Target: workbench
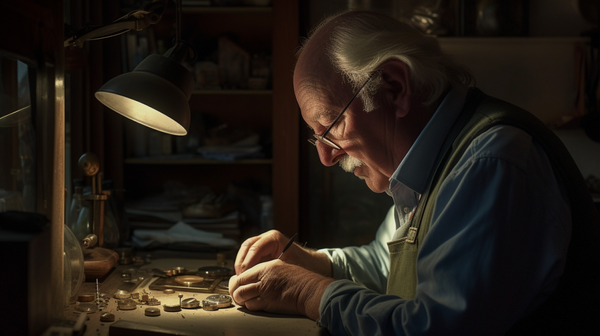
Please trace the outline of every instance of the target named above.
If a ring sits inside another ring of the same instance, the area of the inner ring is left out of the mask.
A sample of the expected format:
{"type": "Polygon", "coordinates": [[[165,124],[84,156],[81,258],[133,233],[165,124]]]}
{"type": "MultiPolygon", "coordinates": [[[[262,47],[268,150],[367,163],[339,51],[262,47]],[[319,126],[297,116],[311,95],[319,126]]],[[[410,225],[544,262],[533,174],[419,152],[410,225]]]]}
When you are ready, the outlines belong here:
{"type": "MultiPolygon", "coordinates": [[[[329,335],[326,329],[318,327],[316,322],[305,317],[274,314],[263,312],[253,312],[234,303],[232,307],[223,308],[213,311],[206,311],[202,308],[186,309],[175,312],[164,311],[164,305],[177,305],[180,301],[179,294],[183,294],[183,298],[194,298],[200,301],[215,293],[201,293],[179,290],[172,293],[148,289],[158,278],[152,276],[151,268],[164,270],[180,267],[192,270],[207,266],[216,266],[216,260],[185,259],[156,259],[140,266],[118,265],[105,277],[98,282],[98,293],[105,297],[109,297],[105,308],[88,314],[84,336],[125,335],[218,335],[226,336],[271,335],[329,335]],[[124,275],[128,273],[134,278],[146,277],[133,292],[146,293],[160,301],[162,305],[152,306],[137,304],[134,310],[118,310],[118,299],[112,297],[123,281],[124,275]],[[155,326],[161,330],[154,333],[138,331],[134,329],[122,329],[117,325],[136,325],[144,328],[155,326]],[[160,316],[146,316],[144,310],[149,307],[160,308],[160,316]],[[114,322],[101,322],[100,318],[103,313],[112,313],[115,317],[114,322]]],[[[77,308],[80,302],[72,301],[65,309],[64,315],[66,319],[76,320],[80,313],[77,308]]],[[[96,294],[96,281],[83,282],[76,298],[83,294],[96,294]]],[[[231,261],[227,267],[233,267],[231,261]]]]}

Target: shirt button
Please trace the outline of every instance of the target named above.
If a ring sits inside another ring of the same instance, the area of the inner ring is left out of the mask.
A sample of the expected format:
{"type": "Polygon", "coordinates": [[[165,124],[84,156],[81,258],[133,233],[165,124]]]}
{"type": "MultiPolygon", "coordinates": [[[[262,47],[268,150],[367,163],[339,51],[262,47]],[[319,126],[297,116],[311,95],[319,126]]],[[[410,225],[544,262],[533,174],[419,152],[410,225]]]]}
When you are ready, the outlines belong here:
{"type": "Polygon", "coordinates": [[[410,213],[410,208],[408,206],[404,206],[406,207],[403,207],[403,212],[406,214],[410,213]]]}

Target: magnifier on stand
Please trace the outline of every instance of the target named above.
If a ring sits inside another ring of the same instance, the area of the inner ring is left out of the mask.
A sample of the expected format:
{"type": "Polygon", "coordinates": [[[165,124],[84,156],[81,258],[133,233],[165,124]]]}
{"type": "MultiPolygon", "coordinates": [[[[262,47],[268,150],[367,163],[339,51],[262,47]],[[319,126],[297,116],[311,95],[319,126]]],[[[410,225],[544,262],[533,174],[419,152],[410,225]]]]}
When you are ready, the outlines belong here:
{"type": "MultiPolygon", "coordinates": [[[[101,278],[109,272],[116,264],[119,258],[118,254],[114,251],[104,247],[106,244],[106,238],[110,236],[108,230],[116,228],[107,226],[105,206],[109,196],[102,192],[102,183],[103,173],[99,172],[100,166],[98,157],[94,154],[89,152],[82,155],[79,160],[78,165],[82,169],[85,176],[91,177],[92,190],[91,194],[83,195],[83,201],[87,204],[92,206],[81,211],[87,211],[90,218],[87,222],[89,234],[81,241],[84,257],[84,273],[87,281],[91,280],[101,278]]],[[[85,217],[85,214],[80,214],[80,218],[85,217]]]]}

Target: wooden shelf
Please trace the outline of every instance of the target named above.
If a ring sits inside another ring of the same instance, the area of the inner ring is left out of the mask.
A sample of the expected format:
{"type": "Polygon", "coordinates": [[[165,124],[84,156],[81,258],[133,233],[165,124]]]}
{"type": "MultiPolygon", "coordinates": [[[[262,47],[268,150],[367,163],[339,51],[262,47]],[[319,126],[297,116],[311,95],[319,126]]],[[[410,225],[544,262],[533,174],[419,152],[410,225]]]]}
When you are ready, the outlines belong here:
{"type": "Polygon", "coordinates": [[[300,114],[296,103],[290,74],[294,68],[298,36],[299,5],[297,0],[272,0],[272,6],[257,7],[183,7],[182,30],[193,40],[214,47],[215,38],[222,36],[232,36],[238,46],[251,54],[267,54],[271,61],[271,76],[269,89],[261,90],[193,89],[189,104],[194,126],[206,128],[201,133],[217,124],[228,124],[233,128],[246,129],[259,135],[262,144],[269,148],[269,158],[226,161],[206,159],[196,153],[188,155],[167,155],[151,157],[134,157],[133,147],[129,146],[122,157],[124,182],[123,189],[128,190],[127,197],[133,199],[157,192],[163,192],[165,184],[175,181],[190,187],[207,187],[217,193],[231,192],[230,188],[237,188],[252,195],[248,211],[252,216],[246,216],[246,225],[258,230],[260,218],[249,212],[261,205],[252,198],[259,194],[271,194],[273,198],[273,220],[275,228],[286,233],[299,232],[298,178],[300,114]]]}
{"type": "Polygon", "coordinates": [[[221,13],[228,14],[237,13],[241,14],[254,13],[268,13],[272,12],[272,7],[268,6],[263,7],[259,6],[251,7],[252,6],[244,7],[222,7],[200,6],[182,6],[182,12],[185,13],[195,14],[208,13],[221,13]]]}
{"type": "Polygon", "coordinates": [[[171,159],[149,158],[127,158],[124,162],[125,164],[148,165],[268,165],[273,163],[273,159],[245,159],[233,161],[228,161],[214,160],[201,158],[171,159]]]}

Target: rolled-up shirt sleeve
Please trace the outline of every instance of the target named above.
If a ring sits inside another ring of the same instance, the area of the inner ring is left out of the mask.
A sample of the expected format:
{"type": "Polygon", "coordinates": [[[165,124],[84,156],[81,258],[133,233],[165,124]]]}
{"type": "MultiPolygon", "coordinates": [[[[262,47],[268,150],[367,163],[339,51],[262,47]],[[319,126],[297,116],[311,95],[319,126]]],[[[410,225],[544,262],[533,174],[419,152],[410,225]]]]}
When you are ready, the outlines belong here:
{"type": "Polygon", "coordinates": [[[396,224],[394,208],[393,205],[389,210],[383,222],[379,227],[374,241],[367,245],[341,248],[321,249],[319,251],[327,254],[332,262],[333,276],[336,279],[347,279],[380,293],[385,293],[387,285],[387,280],[389,273],[389,255],[387,244],[396,229],[396,224]]]}

